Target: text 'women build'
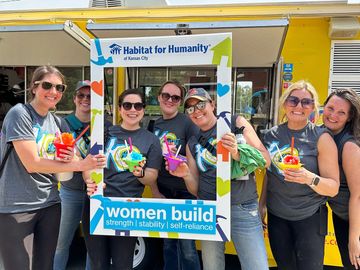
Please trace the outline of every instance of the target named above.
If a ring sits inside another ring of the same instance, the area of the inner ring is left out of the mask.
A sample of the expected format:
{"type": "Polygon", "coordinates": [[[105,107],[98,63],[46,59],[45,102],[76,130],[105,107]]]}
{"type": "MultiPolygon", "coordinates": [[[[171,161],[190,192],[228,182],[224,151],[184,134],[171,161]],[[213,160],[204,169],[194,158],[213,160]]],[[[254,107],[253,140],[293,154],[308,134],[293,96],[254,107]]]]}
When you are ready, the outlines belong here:
{"type": "Polygon", "coordinates": [[[148,202],[130,202],[108,201],[103,204],[104,210],[104,228],[118,230],[133,230],[165,232],[174,232],[206,234],[216,234],[216,208],[214,205],[194,204],[190,203],[180,204],[152,203],[148,202]]]}

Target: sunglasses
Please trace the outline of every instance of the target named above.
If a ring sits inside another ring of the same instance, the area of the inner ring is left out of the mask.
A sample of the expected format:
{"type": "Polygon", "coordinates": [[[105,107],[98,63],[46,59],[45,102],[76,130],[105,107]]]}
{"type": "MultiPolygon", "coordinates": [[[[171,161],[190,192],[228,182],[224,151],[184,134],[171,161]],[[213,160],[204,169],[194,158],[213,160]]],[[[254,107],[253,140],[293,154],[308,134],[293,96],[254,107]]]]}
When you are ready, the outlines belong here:
{"type": "Polygon", "coordinates": [[[49,82],[45,81],[35,81],[34,84],[36,85],[40,85],[41,83],[41,87],[45,90],[49,90],[53,88],[51,87],[55,87],[55,88],[58,92],[62,92],[61,93],[65,91],[67,87],[65,84],[53,84],[49,82]]]}
{"type": "Polygon", "coordinates": [[[86,98],[90,100],[91,99],[91,95],[89,94],[85,95],[87,94],[78,93],[80,94],[76,94],[76,97],[80,99],[85,99],[86,98]]]}
{"type": "Polygon", "coordinates": [[[302,107],[303,108],[312,108],[314,104],[314,100],[310,98],[305,98],[301,99],[295,96],[289,96],[285,101],[287,105],[291,107],[296,107],[300,102],[302,107]]]}
{"type": "Polygon", "coordinates": [[[182,96],[175,95],[171,95],[168,93],[161,93],[161,97],[164,101],[168,101],[171,97],[172,102],[176,103],[180,102],[182,98],[180,97],[182,96]]]}
{"type": "Polygon", "coordinates": [[[187,114],[191,114],[195,112],[195,109],[202,110],[204,110],[206,106],[207,101],[199,101],[199,102],[192,106],[187,106],[185,109],[185,110],[187,114]]]}
{"type": "Polygon", "coordinates": [[[120,105],[127,111],[131,110],[131,109],[133,106],[135,110],[140,111],[145,108],[145,104],[144,104],[140,102],[133,103],[129,102],[125,102],[120,105]]]}

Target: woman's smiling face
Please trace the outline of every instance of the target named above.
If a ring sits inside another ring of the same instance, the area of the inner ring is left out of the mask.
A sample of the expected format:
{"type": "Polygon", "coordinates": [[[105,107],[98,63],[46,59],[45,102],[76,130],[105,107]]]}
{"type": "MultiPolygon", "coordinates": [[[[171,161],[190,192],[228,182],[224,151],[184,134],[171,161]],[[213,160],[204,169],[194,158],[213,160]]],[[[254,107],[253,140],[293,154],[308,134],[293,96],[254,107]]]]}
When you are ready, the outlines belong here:
{"type": "Polygon", "coordinates": [[[328,100],[328,101],[324,108],[323,117],[323,121],[324,125],[328,128],[335,134],[337,134],[342,131],[346,124],[346,123],[350,121],[350,110],[351,106],[349,102],[346,100],[342,98],[335,95],[328,100]]]}
{"type": "Polygon", "coordinates": [[[144,115],[144,107],[142,107],[138,110],[139,108],[137,104],[143,104],[140,96],[136,94],[130,94],[125,96],[123,101],[119,108],[120,113],[122,118],[122,126],[127,129],[135,129],[140,127],[140,122],[142,119],[144,115]],[[129,105],[130,102],[131,106],[129,109],[126,105],[129,105]]]}
{"type": "Polygon", "coordinates": [[[292,91],[288,98],[285,101],[284,105],[284,110],[289,123],[305,123],[307,122],[310,115],[314,110],[314,106],[313,104],[309,104],[309,102],[314,100],[310,92],[305,89],[297,89],[293,91],[292,91]],[[296,105],[294,103],[298,102],[296,105]]]}
{"type": "Polygon", "coordinates": [[[45,76],[44,77],[32,91],[35,96],[34,99],[38,105],[44,109],[45,109],[49,110],[55,107],[60,100],[61,100],[63,93],[57,90],[54,86],[59,84],[63,84],[62,79],[55,74],[49,74],[45,76]],[[42,88],[42,82],[48,82],[52,84],[53,86],[49,89],[47,90],[42,88]]]}

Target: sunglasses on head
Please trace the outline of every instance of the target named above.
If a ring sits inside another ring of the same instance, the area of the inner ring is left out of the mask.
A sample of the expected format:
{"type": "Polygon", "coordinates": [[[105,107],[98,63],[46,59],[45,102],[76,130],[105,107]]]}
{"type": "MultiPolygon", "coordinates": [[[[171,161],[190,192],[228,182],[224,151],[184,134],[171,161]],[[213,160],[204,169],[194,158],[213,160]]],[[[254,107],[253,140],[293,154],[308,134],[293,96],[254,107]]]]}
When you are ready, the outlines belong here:
{"type": "Polygon", "coordinates": [[[131,109],[133,106],[135,110],[140,111],[145,108],[145,104],[144,104],[140,102],[133,103],[129,102],[125,102],[120,105],[127,111],[131,110],[131,109]]]}
{"type": "Polygon", "coordinates": [[[34,84],[37,85],[41,85],[41,87],[45,90],[49,90],[53,88],[51,87],[55,87],[55,88],[58,92],[62,92],[61,93],[65,91],[67,87],[65,84],[53,84],[49,82],[45,81],[35,81],[34,84]]]}
{"type": "Polygon", "coordinates": [[[305,98],[301,99],[295,96],[289,96],[285,101],[287,105],[291,107],[295,107],[300,103],[303,108],[312,108],[314,104],[314,100],[310,98],[305,98]]]}
{"type": "Polygon", "coordinates": [[[85,99],[86,98],[90,100],[91,99],[91,95],[89,94],[78,93],[77,95],[76,93],[76,97],[80,99],[85,99]]]}
{"type": "Polygon", "coordinates": [[[206,106],[206,102],[208,101],[200,101],[194,105],[190,106],[186,106],[185,109],[185,110],[187,114],[191,114],[195,112],[195,109],[202,110],[204,110],[206,106]]]}
{"type": "Polygon", "coordinates": [[[171,95],[168,93],[161,93],[161,97],[164,101],[168,101],[171,97],[172,102],[177,103],[181,101],[181,96],[175,95],[171,95]]]}

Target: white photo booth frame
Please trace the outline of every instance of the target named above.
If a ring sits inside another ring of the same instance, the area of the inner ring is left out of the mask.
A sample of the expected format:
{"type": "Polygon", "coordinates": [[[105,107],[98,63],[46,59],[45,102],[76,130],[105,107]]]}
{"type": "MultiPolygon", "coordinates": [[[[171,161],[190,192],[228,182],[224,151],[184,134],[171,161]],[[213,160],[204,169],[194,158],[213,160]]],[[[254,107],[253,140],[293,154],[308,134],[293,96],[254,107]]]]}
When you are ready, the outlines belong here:
{"type": "MultiPolygon", "coordinates": [[[[134,236],[172,238],[213,240],[218,241],[230,241],[230,168],[231,160],[229,152],[218,143],[217,148],[217,175],[216,179],[217,201],[166,199],[103,197],[103,170],[98,170],[91,172],[91,177],[98,185],[97,191],[90,197],[90,233],[100,235],[134,236]]],[[[222,135],[230,130],[231,108],[231,78],[232,56],[232,33],[218,33],[220,34],[133,38],[95,39],[91,40],[91,135],[91,154],[96,154],[104,150],[104,68],[109,67],[183,66],[198,65],[217,65],[217,71],[217,138],[218,142],[222,135]]]]}

